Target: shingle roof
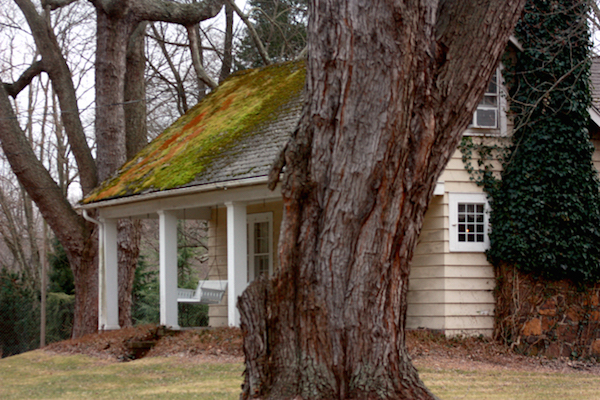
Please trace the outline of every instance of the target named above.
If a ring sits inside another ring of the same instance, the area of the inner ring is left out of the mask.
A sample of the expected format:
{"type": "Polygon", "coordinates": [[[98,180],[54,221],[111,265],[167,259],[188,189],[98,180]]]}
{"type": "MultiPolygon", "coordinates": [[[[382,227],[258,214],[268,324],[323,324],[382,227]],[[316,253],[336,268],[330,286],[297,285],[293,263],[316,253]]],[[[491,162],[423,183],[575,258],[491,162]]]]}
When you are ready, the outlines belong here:
{"type": "Polygon", "coordinates": [[[302,94],[305,78],[304,62],[293,62],[242,72],[231,76],[209,95],[180,118],[120,169],[115,176],[105,182],[84,199],[82,203],[88,203],[151,192],[268,175],[271,166],[290,136],[298,121],[303,101],[302,94]]]}

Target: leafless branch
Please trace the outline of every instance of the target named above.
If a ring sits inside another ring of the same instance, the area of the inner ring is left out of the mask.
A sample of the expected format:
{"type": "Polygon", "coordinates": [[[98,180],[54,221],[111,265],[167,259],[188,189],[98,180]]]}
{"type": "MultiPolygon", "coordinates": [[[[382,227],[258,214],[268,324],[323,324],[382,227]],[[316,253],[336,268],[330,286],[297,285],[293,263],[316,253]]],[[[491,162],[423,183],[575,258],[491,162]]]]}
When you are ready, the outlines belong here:
{"type": "Polygon", "coordinates": [[[131,8],[135,15],[143,20],[152,21],[160,21],[180,24],[185,26],[209,19],[215,17],[220,11],[224,3],[224,0],[205,0],[201,3],[195,3],[185,4],[164,0],[137,0],[131,2],[131,8]]]}
{"type": "Polygon", "coordinates": [[[41,3],[43,8],[49,7],[50,9],[51,10],[55,10],[62,7],[69,5],[77,1],[78,0],[42,0],[41,3]]]}
{"type": "Polygon", "coordinates": [[[186,26],[190,43],[190,47],[192,58],[192,62],[197,75],[200,80],[207,85],[212,89],[215,89],[218,85],[213,79],[208,76],[202,65],[199,51],[198,40],[198,34],[196,29],[194,25],[186,26]]]}
{"type": "Polygon", "coordinates": [[[14,98],[26,87],[30,84],[34,77],[35,77],[44,71],[43,63],[40,59],[40,61],[35,62],[20,76],[18,80],[11,84],[4,84],[6,92],[12,97],[14,98]]]}
{"type": "Polygon", "coordinates": [[[226,0],[246,25],[250,34],[265,65],[273,64],[269,57],[257,33],[252,24],[249,20],[247,15],[242,12],[236,4],[234,0],[226,0]]]}

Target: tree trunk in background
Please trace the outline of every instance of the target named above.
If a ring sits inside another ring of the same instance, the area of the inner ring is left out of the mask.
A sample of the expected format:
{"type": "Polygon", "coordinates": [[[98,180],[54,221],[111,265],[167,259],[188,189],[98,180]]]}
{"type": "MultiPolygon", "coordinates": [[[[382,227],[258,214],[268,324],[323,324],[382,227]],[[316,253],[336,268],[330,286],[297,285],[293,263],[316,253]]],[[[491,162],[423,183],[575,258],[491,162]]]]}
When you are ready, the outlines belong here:
{"type": "MultiPolygon", "coordinates": [[[[126,56],[126,71],[124,95],[125,103],[126,157],[128,161],[147,144],[146,106],[145,75],[145,34],[147,22],[140,22],[129,39],[126,56]]],[[[119,326],[124,327],[132,326],[132,294],[134,279],[138,261],[142,226],[141,221],[124,219],[118,222],[118,266],[119,326]]]]}
{"type": "Polygon", "coordinates": [[[98,328],[98,264],[97,227],[90,223],[86,223],[91,230],[83,243],[82,253],[73,255],[67,250],[68,259],[74,274],[75,298],[74,319],[72,337],[77,338],[88,334],[97,332],[98,328]]]}
{"type": "Polygon", "coordinates": [[[147,22],[140,22],[129,39],[126,56],[125,94],[124,92],[125,108],[126,157],[128,161],[147,144],[147,126],[145,72],[146,63],[145,46],[145,37],[147,22]]]}
{"type": "Polygon", "coordinates": [[[410,361],[405,344],[405,329],[409,268],[428,204],[438,179],[466,127],[505,46],[525,1],[464,0],[430,1],[355,0],[351,1],[311,0],[309,15],[306,103],[299,127],[285,151],[286,168],[282,188],[285,209],[279,248],[280,270],[270,282],[257,281],[241,297],[239,303],[245,337],[246,371],[243,398],[296,399],[428,399],[435,398],[424,386],[410,361]]]}
{"type": "MultiPolygon", "coordinates": [[[[96,162],[88,145],[78,109],[76,93],[69,68],[51,25],[50,11],[71,4],[74,0],[44,0],[44,10],[40,14],[31,0],[14,0],[26,19],[42,61],[34,63],[15,84],[0,82],[0,141],[11,168],[65,249],[75,278],[76,299],[73,337],[97,331],[98,305],[97,233],[95,227],[76,213],[65,197],[64,187],[59,187],[34,153],[17,121],[9,96],[15,97],[35,76],[43,71],[48,74],[59,101],[61,114],[60,121],[68,138],[69,148],[77,163],[78,177],[85,197],[100,181],[110,177],[145,141],[145,101],[124,110],[125,99],[144,100],[145,95],[139,83],[144,67],[143,45],[139,52],[132,53],[128,92],[132,97],[125,97],[126,57],[130,37],[136,47],[143,43],[143,21],[162,21],[190,25],[216,16],[223,4],[223,0],[207,0],[192,4],[158,0],[90,0],[97,10],[96,97],[96,162]],[[130,36],[137,26],[139,31],[130,36]],[[125,111],[129,118],[126,126],[125,111]],[[137,54],[137,63],[132,62],[137,54]],[[127,129],[129,138],[124,137],[127,129]]],[[[127,266],[120,271],[124,288],[131,288],[138,250],[135,249],[138,232],[134,232],[131,241],[120,245],[127,253],[120,258],[127,266]]],[[[130,319],[130,311],[123,311],[125,320],[130,319]]],[[[134,223],[129,229],[137,230],[134,223]]]]}
{"type": "Polygon", "coordinates": [[[96,73],[95,87],[96,91],[96,122],[95,127],[97,147],[97,161],[99,181],[104,181],[126,161],[126,146],[124,102],[127,48],[129,41],[129,37],[133,29],[132,22],[125,19],[120,15],[109,15],[97,7],[97,40],[95,73],[96,73]]]}
{"type": "Polygon", "coordinates": [[[118,224],[118,287],[119,309],[119,325],[122,327],[128,327],[132,326],[132,293],[136,267],[138,262],[142,225],[140,220],[121,219],[118,224]]]}
{"type": "Polygon", "coordinates": [[[226,26],[224,44],[222,64],[220,73],[219,78],[219,83],[223,81],[230,75],[232,66],[233,56],[232,52],[233,48],[233,8],[228,4],[225,5],[226,26]]]}

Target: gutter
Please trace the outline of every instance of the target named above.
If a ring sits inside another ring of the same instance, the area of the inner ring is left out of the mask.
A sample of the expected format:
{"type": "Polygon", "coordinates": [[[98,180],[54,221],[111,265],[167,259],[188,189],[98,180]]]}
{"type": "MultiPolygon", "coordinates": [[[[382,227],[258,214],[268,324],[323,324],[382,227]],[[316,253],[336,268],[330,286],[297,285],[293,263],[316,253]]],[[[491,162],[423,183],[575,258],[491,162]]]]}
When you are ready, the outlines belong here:
{"type": "MultiPolygon", "coordinates": [[[[133,203],[178,196],[193,194],[203,193],[212,191],[232,189],[247,186],[259,185],[268,183],[268,175],[258,177],[248,178],[230,181],[226,181],[213,183],[159,191],[107,200],[102,200],[86,204],[79,204],[75,206],[75,210],[83,210],[85,216],[86,210],[94,209],[133,203]]],[[[83,216],[85,219],[94,223],[99,223],[92,218],[83,216]]]]}

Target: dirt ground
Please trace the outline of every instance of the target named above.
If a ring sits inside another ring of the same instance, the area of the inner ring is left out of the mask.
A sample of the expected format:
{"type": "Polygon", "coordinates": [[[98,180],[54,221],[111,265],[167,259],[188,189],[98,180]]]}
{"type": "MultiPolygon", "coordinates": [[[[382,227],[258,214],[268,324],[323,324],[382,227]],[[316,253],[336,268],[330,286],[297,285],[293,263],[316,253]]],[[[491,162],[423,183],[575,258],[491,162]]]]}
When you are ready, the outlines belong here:
{"type": "MultiPolygon", "coordinates": [[[[72,354],[80,353],[114,361],[128,361],[136,358],[159,356],[179,357],[191,362],[243,362],[242,339],[239,329],[231,328],[197,329],[173,332],[154,326],[143,326],[89,335],[79,339],[60,342],[46,346],[45,351],[72,354]]],[[[579,372],[600,375],[600,363],[594,360],[549,359],[544,357],[531,357],[517,354],[507,347],[484,338],[449,338],[426,331],[409,331],[407,335],[407,343],[412,360],[417,368],[472,370],[504,370],[546,372],[579,372]]]]}

